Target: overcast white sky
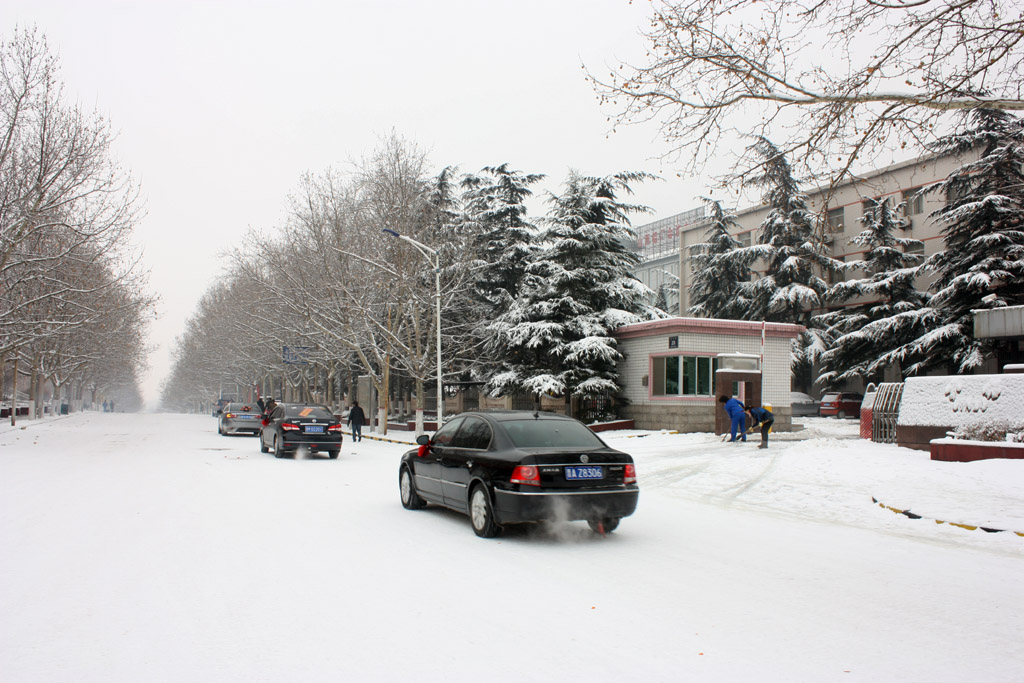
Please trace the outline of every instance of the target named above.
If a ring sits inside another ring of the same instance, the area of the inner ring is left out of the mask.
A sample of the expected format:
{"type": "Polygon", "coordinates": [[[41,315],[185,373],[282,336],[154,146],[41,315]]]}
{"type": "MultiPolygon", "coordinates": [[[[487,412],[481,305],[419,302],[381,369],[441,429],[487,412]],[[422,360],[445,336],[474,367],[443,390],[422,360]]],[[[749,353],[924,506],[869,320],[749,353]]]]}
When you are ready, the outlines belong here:
{"type": "Polygon", "coordinates": [[[67,95],[107,116],[118,133],[117,156],[141,184],[148,213],[137,231],[154,291],[163,299],[149,341],[156,346],[143,390],[152,403],[170,366],[169,350],[198,300],[223,267],[219,256],[250,228],[270,229],[280,224],[286,197],[305,171],[319,172],[371,153],[379,138],[393,130],[426,150],[438,169],[452,163],[467,172],[506,162],[519,170],[549,174],[553,190],[571,167],[595,176],[623,170],[648,170],[667,179],[638,189],[637,200],[654,208],[651,220],[694,208],[707,190],[703,183],[676,179],[674,166],[656,160],[666,149],[653,126],[637,126],[609,135],[610,125],[581,69],[582,63],[596,70],[642,56],[644,44],[638,33],[647,23],[648,2],[622,0],[372,1],[259,0],[255,1],[5,0],[0,9],[4,36],[19,26],[37,25],[61,59],[67,95]]]}

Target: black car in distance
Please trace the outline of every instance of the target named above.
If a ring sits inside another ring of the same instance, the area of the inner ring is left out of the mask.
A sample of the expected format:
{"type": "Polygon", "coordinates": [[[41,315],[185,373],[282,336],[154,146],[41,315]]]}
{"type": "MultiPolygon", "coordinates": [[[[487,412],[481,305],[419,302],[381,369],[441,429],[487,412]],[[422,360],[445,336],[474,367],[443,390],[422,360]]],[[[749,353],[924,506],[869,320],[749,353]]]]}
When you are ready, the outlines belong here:
{"type": "Polygon", "coordinates": [[[639,496],[632,456],[607,446],[593,431],[577,420],[557,414],[531,411],[468,412],[454,417],[432,436],[418,436],[419,449],[406,452],[400,463],[399,482],[402,505],[408,509],[421,508],[431,502],[468,515],[478,537],[499,536],[504,525],[529,522],[586,520],[593,531],[604,534],[615,529],[621,518],[634,513],[639,496]]]}
{"type": "Polygon", "coordinates": [[[342,443],[342,426],[329,409],[321,405],[312,404],[284,403],[276,406],[270,415],[264,418],[260,435],[260,448],[263,453],[273,451],[274,455],[279,458],[293,454],[301,448],[312,454],[322,450],[333,459],[338,457],[342,443]]]}

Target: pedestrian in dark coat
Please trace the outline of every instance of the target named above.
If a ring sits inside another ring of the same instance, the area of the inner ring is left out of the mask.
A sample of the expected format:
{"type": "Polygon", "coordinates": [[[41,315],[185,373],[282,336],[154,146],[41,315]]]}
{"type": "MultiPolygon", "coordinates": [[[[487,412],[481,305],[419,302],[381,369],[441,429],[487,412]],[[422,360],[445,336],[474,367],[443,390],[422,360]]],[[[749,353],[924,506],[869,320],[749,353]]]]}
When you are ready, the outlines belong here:
{"type": "Polygon", "coordinates": [[[278,404],[273,397],[268,397],[263,403],[261,407],[262,411],[261,424],[266,427],[269,423],[271,415],[278,404]]]}
{"type": "Polygon", "coordinates": [[[354,401],[348,415],[348,423],[352,428],[353,441],[361,441],[361,428],[365,421],[365,416],[364,412],[357,402],[354,401]]]}
{"type": "Polygon", "coordinates": [[[758,447],[764,449],[768,448],[768,435],[774,421],[774,416],[770,411],[763,407],[756,407],[747,406],[747,411],[750,415],[754,423],[752,429],[760,425],[761,437],[761,443],[758,447]]]}
{"type": "Polygon", "coordinates": [[[726,396],[721,396],[718,401],[724,404],[724,409],[729,416],[731,421],[731,435],[730,442],[737,442],[737,432],[739,431],[742,441],[746,442],[746,412],[743,403],[735,398],[730,398],[726,396]]]}

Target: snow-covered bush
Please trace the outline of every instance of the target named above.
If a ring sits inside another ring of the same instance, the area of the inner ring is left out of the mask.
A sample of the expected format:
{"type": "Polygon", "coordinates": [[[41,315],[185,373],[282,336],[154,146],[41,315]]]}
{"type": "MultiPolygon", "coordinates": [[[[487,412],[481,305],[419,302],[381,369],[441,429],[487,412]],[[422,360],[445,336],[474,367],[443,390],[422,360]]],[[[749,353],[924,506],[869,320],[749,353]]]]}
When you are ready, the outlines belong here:
{"type": "Polygon", "coordinates": [[[1008,442],[1019,443],[1024,442],[1024,421],[1011,424],[1004,420],[997,420],[991,422],[962,425],[958,426],[951,434],[953,438],[974,441],[999,442],[1008,442]]]}

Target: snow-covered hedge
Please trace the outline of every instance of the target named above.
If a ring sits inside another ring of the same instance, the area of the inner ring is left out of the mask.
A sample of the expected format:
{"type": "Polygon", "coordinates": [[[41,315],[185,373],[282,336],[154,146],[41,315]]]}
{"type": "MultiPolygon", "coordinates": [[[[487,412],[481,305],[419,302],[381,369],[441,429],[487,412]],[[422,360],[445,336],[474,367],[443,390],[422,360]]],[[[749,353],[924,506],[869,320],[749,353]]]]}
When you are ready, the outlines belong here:
{"type": "Polygon", "coordinates": [[[979,440],[1016,440],[1016,434],[1024,430],[1024,374],[954,376],[910,378],[905,381],[898,418],[899,426],[943,426],[953,428],[958,437],[979,440]]]}
{"type": "Polygon", "coordinates": [[[1024,443],[1024,418],[1012,424],[1001,420],[987,423],[963,425],[957,426],[952,435],[955,439],[979,442],[999,442],[1024,443]]]}

